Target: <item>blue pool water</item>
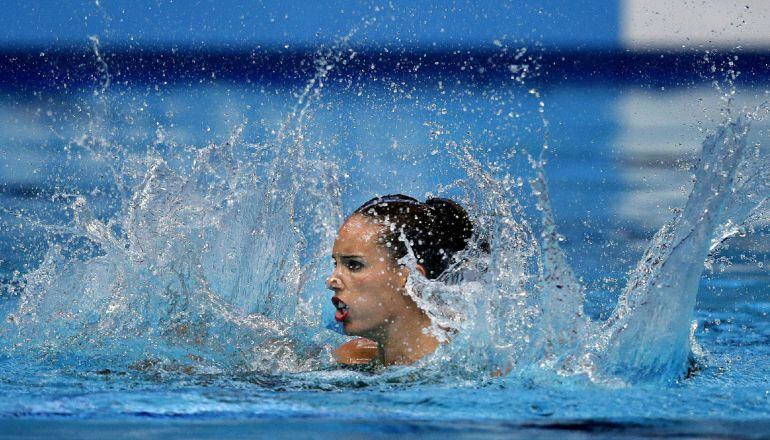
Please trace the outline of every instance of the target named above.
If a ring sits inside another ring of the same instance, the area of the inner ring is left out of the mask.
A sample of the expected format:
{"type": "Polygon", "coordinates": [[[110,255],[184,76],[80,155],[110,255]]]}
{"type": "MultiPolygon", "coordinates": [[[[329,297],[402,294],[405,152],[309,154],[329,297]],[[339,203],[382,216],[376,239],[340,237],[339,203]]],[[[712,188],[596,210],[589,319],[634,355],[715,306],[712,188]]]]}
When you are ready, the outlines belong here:
{"type": "MultiPolygon", "coordinates": [[[[764,83],[739,84],[729,105],[709,82],[676,81],[664,88],[630,82],[531,84],[526,76],[497,75],[478,82],[471,74],[397,74],[385,65],[361,75],[313,75],[298,81],[110,81],[109,64],[93,82],[59,90],[31,84],[4,89],[0,101],[0,273],[5,287],[0,302],[0,433],[9,435],[160,435],[171,437],[251,434],[385,436],[414,433],[429,436],[629,435],[763,437],[770,431],[770,286],[767,211],[729,211],[753,221],[707,255],[707,267],[689,293],[683,280],[663,297],[645,296],[657,308],[646,312],[642,301],[634,303],[614,345],[602,346],[600,323],[617,317],[616,305],[654,233],[686,205],[705,139],[753,112],[745,144],[759,148],[743,170],[767,163],[768,121],[755,108],[767,98],[764,83]],[[334,311],[322,284],[330,266],[323,257],[343,215],[375,193],[444,194],[462,199],[479,219],[524,219],[534,232],[519,242],[501,232],[500,255],[521,262],[503,268],[482,290],[513,295],[515,286],[547,290],[523,250],[549,247],[539,225],[543,201],[531,195],[529,180],[536,177],[529,156],[537,157],[547,142],[544,170],[564,260],[549,270],[574,269],[574,297],[583,294],[589,323],[559,351],[530,351],[546,334],[547,305],[524,294],[520,302],[494,302],[489,326],[468,325],[451,347],[423,365],[371,372],[340,369],[328,360],[328,349],[345,339],[327,328],[334,311]],[[520,211],[491,212],[489,207],[515,198],[520,211]],[[503,378],[491,373],[512,362],[516,365],[503,378]]],[[[766,173],[753,180],[749,198],[768,198],[766,173]]],[[[672,256],[668,265],[681,264],[681,278],[701,264],[672,256]]],[[[741,142],[721,135],[732,152],[741,142]]]]}

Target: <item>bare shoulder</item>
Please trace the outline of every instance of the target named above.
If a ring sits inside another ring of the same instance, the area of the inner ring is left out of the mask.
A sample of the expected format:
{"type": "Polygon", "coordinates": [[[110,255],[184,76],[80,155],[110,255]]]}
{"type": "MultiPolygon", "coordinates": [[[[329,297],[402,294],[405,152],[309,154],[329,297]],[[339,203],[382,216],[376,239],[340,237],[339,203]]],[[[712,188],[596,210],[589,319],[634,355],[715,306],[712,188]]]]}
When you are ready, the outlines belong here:
{"type": "Polygon", "coordinates": [[[338,363],[349,365],[359,365],[368,364],[377,357],[378,353],[377,343],[368,339],[362,338],[357,338],[340,345],[335,351],[334,356],[338,363]]]}

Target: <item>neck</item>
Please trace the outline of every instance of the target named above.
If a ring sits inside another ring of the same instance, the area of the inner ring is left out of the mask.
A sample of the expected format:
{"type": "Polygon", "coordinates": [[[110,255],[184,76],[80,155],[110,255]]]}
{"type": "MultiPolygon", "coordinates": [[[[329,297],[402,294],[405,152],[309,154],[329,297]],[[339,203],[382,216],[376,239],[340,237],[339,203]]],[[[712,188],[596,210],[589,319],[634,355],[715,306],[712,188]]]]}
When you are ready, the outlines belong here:
{"type": "Polygon", "coordinates": [[[429,334],[425,334],[423,330],[431,326],[431,321],[427,315],[415,307],[414,312],[395,318],[385,330],[382,338],[377,341],[380,361],[386,366],[398,364],[402,365],[411,364],[428,354],[434,352],[439,344],[437,339],[429,334]]]}

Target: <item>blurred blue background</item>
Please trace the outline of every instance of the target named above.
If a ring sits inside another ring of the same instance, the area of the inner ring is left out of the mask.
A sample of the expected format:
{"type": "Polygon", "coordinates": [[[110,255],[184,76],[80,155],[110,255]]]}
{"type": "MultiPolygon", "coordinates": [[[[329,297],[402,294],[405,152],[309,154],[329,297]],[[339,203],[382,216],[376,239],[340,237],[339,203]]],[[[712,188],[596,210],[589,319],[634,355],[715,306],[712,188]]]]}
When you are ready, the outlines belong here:
{"type": "Polygon", "coordinates": [[[13,0],[3,5],[4,12],[0,17],[0,46],[38,46],[83,44],[89,35],[100,35],[103,41],[122,45],[141,44],[192,46],[207,45],[300,45],[304,46],[333,41],[369,19],[384,22],[361,31],[357,39],[365,44],[387,44],[433,46],[461,45],[466,46],[487,45],[504,38],[526,42],[540,42],[547,46],[612,47],[619,45],[619,1],[515,1],[471,0],[428,2],[397,0],[389,1],[298,1],[278,2],[219,0],[175,1],[171,0],[101,1],[46,0],[31,2],[13,0]]]}

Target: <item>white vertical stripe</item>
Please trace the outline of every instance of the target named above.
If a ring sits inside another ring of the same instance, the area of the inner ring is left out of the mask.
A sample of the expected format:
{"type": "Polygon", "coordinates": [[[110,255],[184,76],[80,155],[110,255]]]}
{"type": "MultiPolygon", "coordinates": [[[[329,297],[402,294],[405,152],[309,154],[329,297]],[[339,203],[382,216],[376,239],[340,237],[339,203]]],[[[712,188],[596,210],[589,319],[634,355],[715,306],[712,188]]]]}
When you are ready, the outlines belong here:
{"type": "Polygon", "coordinates": [[[621,8],[621,40],[624,47],[640,50],[661,48],[686,50],[712,48],[734,48],[739,47],[752,49],[770,48],[770,0],[708,0],[694,1],[672,0],[623,0],[621,8]]]}

